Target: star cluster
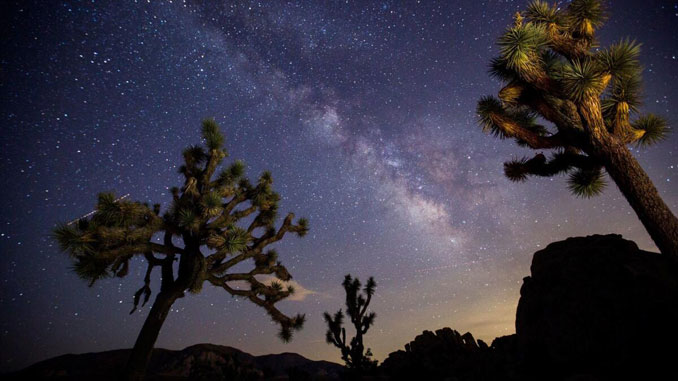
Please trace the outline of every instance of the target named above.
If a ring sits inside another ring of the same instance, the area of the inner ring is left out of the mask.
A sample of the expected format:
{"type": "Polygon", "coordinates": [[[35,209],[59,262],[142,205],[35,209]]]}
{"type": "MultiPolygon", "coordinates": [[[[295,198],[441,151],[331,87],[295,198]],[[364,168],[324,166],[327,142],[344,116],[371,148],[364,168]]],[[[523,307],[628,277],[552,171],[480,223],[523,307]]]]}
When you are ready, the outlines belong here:
{"type": "MultiPolygon", "coordinates": [[[[334,311],[343,304],[341,281],[347,273],[363,278],[374,276],[378,284],[373,308],[379,316],[366,341],[380,360],[424,330],[450,326],[486,340],[512,332],[521,279],[528,274],[532,253],[553,241],[576,235],[616,232],[651,250],[654,246],[623,197],[612,184],[603,196],[583,201],[569,194],[563,178],[533,179],[526,183],[512,183],[503,177],[502,161],[529,153],[513,144],[484,135],[476,123],[475,104],[481,96],[498,92],[500,84],[487,75],[487,62],[498,52],[493,42],[526,1],[419,1],[253,2],[142,1],[22,1],[3,5],[0,71],[1,104],[0,167],[3,178],[0,224],[1,370],[13,370],[45,358],[69,352],[97,351],[131,346],[149,308],[128,316],[133,292],[141,285],[144,268],[139,259],[127,279],[109,278],[89,288],[69,270],[69,261],[48,235],[57,222],[70,221],[92,210],[98,192],[108,191],[167,207],[170,187],[182,184],[178,170],[184,146],[199,142],[199,120],[213,116],[224,130],[231,158],[244,159],[252,179],[265,169],[273,171],[275,189],[282,195],[281,210],[309,218],[311,231],[304,239],[289,238],[279,244],[280,257],[293,274],[301,295],[281,305],[287,313],[306,312],[308,323],[289,345],[277,341],[274,326],[258,307],[210,288],[176,302],[156,346],[178,349],[201,341],[233,346],[255,354],[292,351],[314,359],[339,360],[338,354],[324,342],[323,311],[334,311]]],[[[609,22],[601,32],[602,45],[628,35],[643,43],[642,61],[645,66],[646,109],[676,121],[678,69],[678,4],[669,1],[647,0],[641,13],[633,1],[614,1],[609,22]]],[[[652,150],[633,150],[671,208],[678,210],[676,135],[652,150]]]]}

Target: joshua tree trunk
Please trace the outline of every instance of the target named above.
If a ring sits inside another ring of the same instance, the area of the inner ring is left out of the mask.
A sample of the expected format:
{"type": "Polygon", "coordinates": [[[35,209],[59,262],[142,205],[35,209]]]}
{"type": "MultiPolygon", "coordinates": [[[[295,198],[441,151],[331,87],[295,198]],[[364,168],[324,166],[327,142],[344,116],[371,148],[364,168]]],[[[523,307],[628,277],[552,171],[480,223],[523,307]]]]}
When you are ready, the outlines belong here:
{"type": "Polygon", "coordinates": [[[619,138],[608,133],[601,112],[600,101],[596,98],[587,98],[579,109],[584,126],[588,133],[588,154],[598,159],[603,165],[635,212],[660,251],[678,263],[678,220],[663,200],[649,177],[626,146],[619,138]]]}
{"type": "Polygon", "coordinates": [[[133,348],[128,361],[125,371],[125,378],[128,380],[143,380],[145,376],[146,371],[151,355],[152,350],[157,339],[161,328],[173,303],[182,295],[173,291],[161,291],[157,296],[150,312],[146,319],[133,348]]]}
{"type": "Polygon", "coordinates": [[[593,139],[592,145],[593,155],[602,161],[607,172],[614,181],[635,212],[660,251],[678,263],[678,220],[663,200],[649,177],[626,146],[608,134],[604,134],[597,139],[593,139]]]}

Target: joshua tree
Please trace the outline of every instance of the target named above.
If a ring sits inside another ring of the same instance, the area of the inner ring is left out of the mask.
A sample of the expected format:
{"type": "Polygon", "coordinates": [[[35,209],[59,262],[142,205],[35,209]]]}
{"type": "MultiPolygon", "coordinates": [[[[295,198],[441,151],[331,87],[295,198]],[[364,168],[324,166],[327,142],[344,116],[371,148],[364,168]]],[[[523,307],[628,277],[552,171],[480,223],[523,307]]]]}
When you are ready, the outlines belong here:
{"type": "Polygon", "coordinates": [[[648,146],[658,142],[667,136],[669,128],[662,118],[650,114],[638,116],[641,98],[641,67],[638,61],[640,44],[626,38],[604,49],[598,49],[594,35],[606,19],[606,11],[599,0],[573,0],[564,10],[541,1],[532,1],[525,12],[515,14],[514,22],[497,41],[502,53],[491,62],[490,73],[507,84],[499,92],[499,98],[485,97],[478,104],[479,119],[484,129],[501,138],[514,138],[518,144],[537,150],[555,150],[549,159],[543,154],[504,163],[506,177],[514,181],[524,181],[529,176],[551,176],[561,173],[569,173],[569,187],[577,196],[590,197],[601,192],[605,186],[603,171],[607,172],[625,197],[662,253],[678,260],[678,220],[662,199],[652,182],[626,145],[648,146]],[[548,128],[538,124],[539,118],[551,124],[548,128]]]}
{"type": "Polygon", "coordinates": [[[366,313],[376,286],[375,280],[371,276],[363,289],[365,296],[360,293],[361,284],[358,278],[352,279],[349,273],[345,278],[342,284],[345,290],[347,314],[355,328],[356,334],[347,346],[346,331],[343,325],[344,314],[341,309],[332,316],[328,312],[324,312],[324,319],[328,326],[326,334],[326,340],[328,344],[332,344],[341,350],[342,358],[349,369],[359,375],[375,367],[376,361],[371,360],[372,353],[369,348],[364,352],[363,337],[374,323],[376,316],[375,312],[366,313]]]}
{"type": "Polygon", "coordinates": [[[134,295],[132,313],[136,310],[142,296],[144,305],[151,296],[151,272],[158,266],[161,272],[161,287],[136,341],[125,371],[127,379],[143,379],[152,349],[165,319],[173,303],[187,292],[199,293],[205,280],[234,296],[247,298],[256,305],[261,306],[280,327],[279,337],[284,341],[291,340],[292,330],[300,330],[304,321],[304,315],[289,317],[276,308],[275,304],[293,293],[294,289],[276,280],[287,281],[291,279],[289,272],[278,260],[278,254],[273,250],[264,251],[267,246],[282,239],[288,231],[304,236],[308,230],[306,219],[299,219],[295,224],[293,213],[288,214],[278,229],[274,228],[280,196],[272,190],[272,178],[270,172],[264,172],[254,186],[244,176],[244,164],[237,160],[214,177],[215,171],[227,154],[223,147],[224,138],[214,120],[205,120],[202,124],[202,134],[206,146],[190,146],[183,153],[185,164],[179,169],[186,179],[182,188],[172,188],[173,201],[170,208],[161,215],[159,203],[150,208],[147,204],[117,199],[110,193],[99,194],[96,210],[88,217],[81,218],[74,223],[56,227],[54,234],[62,249],[70,254],[75,272],[91,285],[97,280],[113,275],[120,277],[127,275],[130,261],[134,256],[142,256],[147,262],[144,284],[134,295]],[[241,265],[235,273],[231,268],[244,262],[250,262],[253,266],[249,272],[243,271],[241,265]],[[268,281],[256,278],[257,274],[266,276],[268,281]]]}

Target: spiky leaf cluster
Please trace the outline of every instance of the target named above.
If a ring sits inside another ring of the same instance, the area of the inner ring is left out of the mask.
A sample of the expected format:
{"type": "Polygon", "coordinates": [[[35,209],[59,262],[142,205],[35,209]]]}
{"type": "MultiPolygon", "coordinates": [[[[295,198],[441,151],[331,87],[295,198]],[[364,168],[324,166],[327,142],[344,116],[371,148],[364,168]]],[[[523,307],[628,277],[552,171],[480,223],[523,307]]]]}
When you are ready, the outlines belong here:
{"type": "Polygon", "coordinates": [[[570,174],[569,188],[577,196],[590,197],[601,192],[604,187],[604,168],[600,160],[590,155],[589,134],[607,133],[624,144],[651,145],[662,141],[670,130],[666,121],[654,115],[637,115],[641,105],[642,69],[639,62],[640,43],[627,38],[602,49],[596,46],[595,33],[604,23],[608,15],[600,0],[572,0],[564,9],[540,0],[530,1],[525,12],[516,14],[514,22],[498,39],[500,55],[491,61],[489,71],[492,76],[506,83],[498,97],[482,97],[477,106],[478,121],[484,131],[502,139],[513,138],[518,145],[538,150],[552,149],[557,151],[549,160],[541,153],[532,158],[522,158],[504,163],[504,173],[512,181],[524,181],[530,176],[552,176],[558,174],[570,174]],[[545,127],[542,120],[552,124],[545,127]]]}
{"type": "Polygon", "coordinates": [[[586,198],[590,198],[603,192],[603,191],[607,184],[602,173],[599,169],[579,169],[571,174],[568,182],[568,186],[572,192],[574,194],[579,197],[586,198]]]}
{"type": "Polygon", "coordinates": [[[529,4],[526,10],[526,17],[536,23],[543,24],[554,24],[559,26],[563,25],[564,20],[561,13],[560,13],[555,5],[551,5],[545,1],[537,0],[529,3],[529,4]]]}
{"type": "Polygon", "coordinates": [[[670,131],[667,121],[663,118],[653,114],[647,114],[637,119],[633,124],[633,128],[639,131],[643,131],[637,141],[637,145],[653,145],[665,139],[670,131]]]}
{"type": "Polygon", "coordinates": [[[571,33],[575,36],[592,39],[594,35],[595,30],[603,25],[607,17],[603,4],[600,0],[575,0],[570,3],[564,16],[567,26],[571,33]]]}
{"type": "Polygon", "coordinates": [[[578,102],[599,95],[604,89],[606,84],[604,75],[595,61],[588,59],[575,59],[563,66],[557,76],[563,92],[570,98],[578,102]]]}
{"type": "Polygon", "coordinates": [[[547,41],[545,28],[541,25],[536,23],[527,23],[514,26],[510,28],[499,38],[498,43],[501,49],[501,56],[505,61],[508,68],[515,70],[519,70],[524,68],[531,63],[534,58],[538,57],[538,53],[545,45],[547,41]]]}
{"type": "Polygon", "coordinates": [[[143,286],[134,294],[133,313],[142,299],[145,305],[151,295],[151,272],[159,266],[163,272],[161,290],[181,298],[185,291],[199,293],[205,281],[224,289],[232,295],[245,298],[262,307],[281,328],[279,336],[288,341],[294,331],[302,328],[304,315],[289,317],[278,310],[274,305],[294,293],[293,287],[281,287],[279,283],[263,284],[256,276],[271,276],[286,282],[291,279],[290,273],[278,260],[278,254],[274,251],[265,252],[266,247],[282,239],[289,232],[303,236],[308,230],[308,222],[304,219],[295,222],[292,212],[276,227],[280,196],[272,189],[273,179],[270,172],[264,172],[253,186],[244,176],[245,166],[238,160],[219,171],[219,167],[227,154],[223,147],[224,139],[215,120],[209,119],[202,122],[202,137],[205,145],[192,145],[183,151],[183,164],[179,170],[184,176],[184,186],[171,188],[172,198],[171,204],[162,215],[158,204],[150,208],[145,204],[118,199],[111,193],[100,193],[95,212],[89,218],[85,217],[75,223],[58,226],[54,231],[54,236],[62,249],[72,255],[74,272],[91,283],[114,274],[121,277],[128,273],[130,259],[139,254],[147,260],[147,270],[143,286]],[[250,263],[253,267],[249,272],[233,271],[234,266],[250,263]],[[250,287],[235,286],[234,282],[243,282],[250,287]]]}
{"type": "Polygon", "coordinates": [[[97,280],[110,276],[125,274],[119,271],[127,268],[129,260],[136,254],[142,254],[149,249],[148,243],[152,236],[162,228],[162,219],[146,205],[136,202],[117,200],[112,193],[101,193],[98,197],[98,202],[94,212],[90,218],[83,218],[68,224],[60,225],[54,229],[53,235],[62,250],[68,252],[73,260],[73,270],[83,279],[89,281],[91,286],[97,280]]]}

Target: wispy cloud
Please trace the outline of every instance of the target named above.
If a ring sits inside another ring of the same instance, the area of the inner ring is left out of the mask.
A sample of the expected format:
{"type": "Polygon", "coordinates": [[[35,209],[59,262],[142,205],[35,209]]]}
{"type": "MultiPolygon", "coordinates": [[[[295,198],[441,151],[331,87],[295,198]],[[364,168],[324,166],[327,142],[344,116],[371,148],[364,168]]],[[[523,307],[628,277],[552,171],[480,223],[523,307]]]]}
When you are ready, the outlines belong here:
{"type": "MultiPolygon", "coordinates": [[[[320,294],[313,290],[308,289],[295,280],[283,281],[272,275],[260,275],[255,278],[260,282],[268,286],[275,281],[279,282],[285,288],[292,286],[295,291],[294,293],[284,300],[289,301],[303,301],[311,295],[320,294]]],[[[229,283],[230,286],[237,289],[249,289],[249,284],[245,281],[234,281],[229,283]]]]}

